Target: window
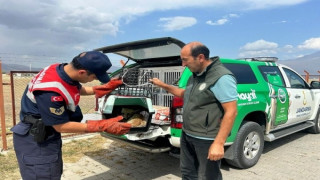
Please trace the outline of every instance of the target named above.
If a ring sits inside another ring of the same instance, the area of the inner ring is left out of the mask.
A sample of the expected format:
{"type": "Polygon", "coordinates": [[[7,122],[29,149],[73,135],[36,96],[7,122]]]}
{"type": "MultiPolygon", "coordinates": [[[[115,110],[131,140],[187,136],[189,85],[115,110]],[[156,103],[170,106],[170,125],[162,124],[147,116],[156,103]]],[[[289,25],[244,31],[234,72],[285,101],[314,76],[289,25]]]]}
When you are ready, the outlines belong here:
{"type": "Polygon", "coordinates": [[[266,81],[271,83],[272,84],[277,85],[283,87],[285,86],[284,83],[283,77],[278,67],[276,66],[259,66],[259,69],[265,80],[266,81]],[[271,81],[273,82],[270,82],[271,81]]]}
{"type": "Polygon", "coordinates": [[[237,84],[253,84],[257,83],[257,80],[254,73],[253,72],[250,66],[246,64],[227,64],[227,63],[223,65],[228,69],[235,75],[237,82],[237,84]]]}
{"type": "Polygon", "coordinates": [[[292,71],[288,69],[284,68],[283,69],[287,76],[289,80],[289,82],[291,86],[291,88],[296,88],[300,89],[305,88],[309,88],[309,87],[306,83],[299,75],[292,71]]]}

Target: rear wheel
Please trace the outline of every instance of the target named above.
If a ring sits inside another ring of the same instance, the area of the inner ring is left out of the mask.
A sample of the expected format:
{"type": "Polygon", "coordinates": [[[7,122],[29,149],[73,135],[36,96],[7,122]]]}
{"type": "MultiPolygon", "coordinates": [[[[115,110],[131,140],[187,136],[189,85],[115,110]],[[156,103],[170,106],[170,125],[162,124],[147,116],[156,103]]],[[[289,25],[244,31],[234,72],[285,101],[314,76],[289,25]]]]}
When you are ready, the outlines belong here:
{"type": "Polygon", "coordinates": [[[248,168],[254,166],[258,161],[262,153],[264,146],[264,140],[262,127],[258,124],[254,122],[244,122],[244,123],[241,127],[238,133],[235,141],[233,145],[232,144],[234,158],[231,161],[230,159],[226,159],[227,163],[233,166],[240,168],[248,168]]]}
{"type": "Polygon", "coordinates": [[[315,134],[319,134],[320,132],[320,107],[317,114],[317,115],[314,121],[315,125],[307,130],[310,130],[308,131],[315,134]]]}

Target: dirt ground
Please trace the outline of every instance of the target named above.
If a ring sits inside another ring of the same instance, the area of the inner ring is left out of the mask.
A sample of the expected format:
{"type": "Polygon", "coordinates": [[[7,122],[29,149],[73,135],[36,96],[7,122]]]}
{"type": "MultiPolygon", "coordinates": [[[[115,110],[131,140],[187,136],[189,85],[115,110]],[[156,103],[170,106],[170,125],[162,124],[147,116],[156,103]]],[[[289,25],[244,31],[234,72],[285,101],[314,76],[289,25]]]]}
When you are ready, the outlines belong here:
{"type": "MultiPolygon", "coordinates": [[[[84,135],[69,137],[63,139],[64,145],[63,155],[64,161],[64,171],[62,176],[62,180],[73,180],[77,179],[90,180],[175,180],[181,179],[181,175],[179,167],[179,159],[171,156],[167,153],[148,153],[131,147],[122,143],[105,138],[97,134],[88,134],[84,135]]],[[[305,132],[300,132],[270,143],[266,141],[264,151],[259,161],[254,167],[247,169],[238,169],[228,165],[223,160],[221,169],[224,179],[229,180],[237,179],[238,180],[254,179],[261,180],[300,180],[302,179],[315,180],[319,179],[320,159],[320,144],[319,142],[320,134],[309,134],[305,132]]],[[[7,180],[18,180],[21,178],[17,168],[6,171],[1,171],[2,177],[7,180]]],[[[15,158],[12,148],[0,157],[0,161],[2,157],[8,157],[7,161],[14,162],[15,158]]],[[[1,161],[0,169],[4,168],[3,164],[1,161]]]]}

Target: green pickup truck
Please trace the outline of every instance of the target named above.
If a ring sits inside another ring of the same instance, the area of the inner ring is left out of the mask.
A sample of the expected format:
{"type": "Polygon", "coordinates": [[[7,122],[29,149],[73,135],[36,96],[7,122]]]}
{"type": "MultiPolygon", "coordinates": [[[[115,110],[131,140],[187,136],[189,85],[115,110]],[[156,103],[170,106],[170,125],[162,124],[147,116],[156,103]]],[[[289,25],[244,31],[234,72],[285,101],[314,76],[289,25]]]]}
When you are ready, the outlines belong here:
{"type": "MultiPolygon", "coordinates": [[[[239,168],[248,168],[253,166],[258,162],[264,147],[264,141],[272,141],[302,130],[307,130],[312,133],[320,133],[320,121],[319,113],[320,95],[319,82],[314,81],[309,84],[297,73],[289,67],[276,63],[277,58],[265,57],[234,59],[221,58],[221,62],[235,75],[237,81],[238,99],[237,105],[238,113],[231,132],[225,144],[225,159],[229,164],[239,168]]],[[[184,88],[191,74],[190,70],[181,66],[180,51],[185,44],[181,41],[170,37],[143,40],[109,46],[95,49],[104,53],[114,53],[127,59],[126,66],[111,74],[112,77],[122,77],[125,83],[109,95],[98,99],[99,104],[96,114],[102,118],[106,118],[123,115],[127,121],[134,114],[140,114],[145,123],[141,126],[135,126],[127,135],[117,136],[106,133],[101,133],[102,136],[127,143],[137,148],[150,152],[158,153],[167,151],[175,155],[179,153],[181,130],[183,123],[182,113],[183,109],[183,99],[175,97],[163,90],[147,82],[149,78],[156,77],[167,83],[184,88]]]]}

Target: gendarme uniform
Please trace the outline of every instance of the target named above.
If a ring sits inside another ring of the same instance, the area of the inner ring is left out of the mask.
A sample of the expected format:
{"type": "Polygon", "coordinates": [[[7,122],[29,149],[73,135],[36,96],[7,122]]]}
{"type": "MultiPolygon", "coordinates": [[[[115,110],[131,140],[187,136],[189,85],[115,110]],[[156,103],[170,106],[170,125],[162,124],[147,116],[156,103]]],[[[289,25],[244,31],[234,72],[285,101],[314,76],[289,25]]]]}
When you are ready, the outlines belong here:
{"type": "Polygon", "coordinates": [[[61,134],[54,130],[53,125],[65,123],[71,119],[80,122],[82,118],[82,114],[78,104],[80,96],[81,83],[74,81],[65,73],[63,67],[68,64],[54,64],[45,68],[34,77],[28,85],[23,95],[21,102],[20,122],[11,129],[14,133],[13,137],[15,150],[19,165],[21,175],[24,180],[45,179],[60,179],[62,172],[62,160],[61,147],[62,145],[61,134]],[[45,126],[45,136],[36,142],[33,133],[37,133],[39,129],[32,128],[34,122],[41,123],[45,126]]]}

